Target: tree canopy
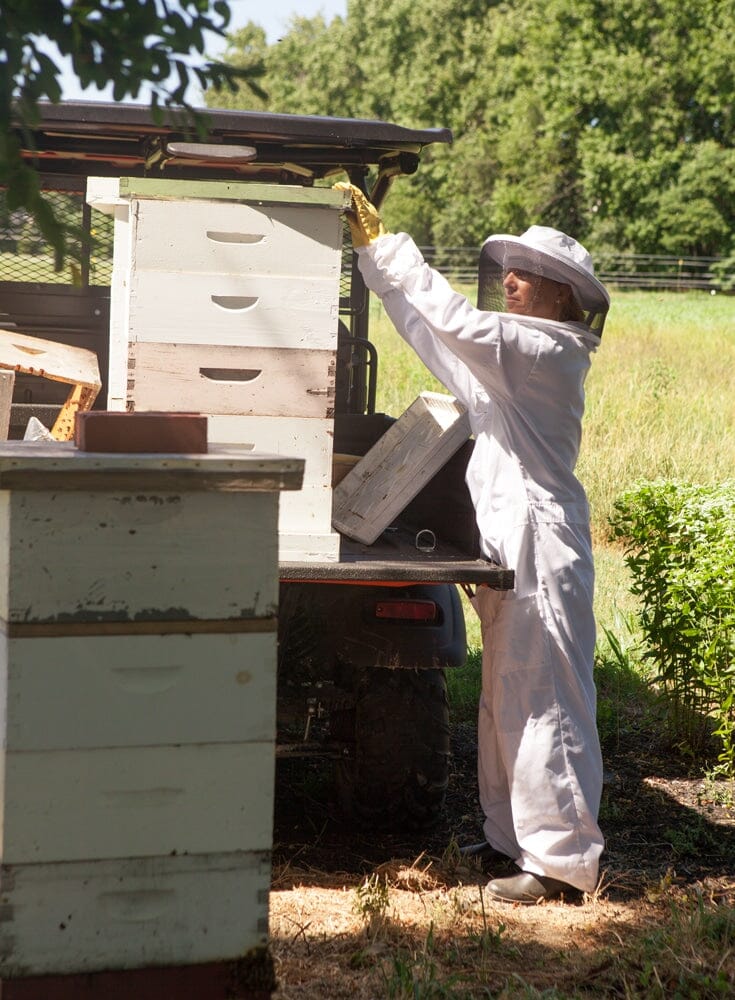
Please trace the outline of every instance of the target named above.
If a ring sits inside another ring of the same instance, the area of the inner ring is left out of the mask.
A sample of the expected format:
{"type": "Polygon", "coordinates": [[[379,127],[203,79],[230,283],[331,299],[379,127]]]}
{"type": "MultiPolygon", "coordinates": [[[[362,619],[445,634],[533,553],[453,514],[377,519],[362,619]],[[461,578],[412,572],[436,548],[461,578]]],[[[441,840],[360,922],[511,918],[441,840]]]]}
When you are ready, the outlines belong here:
{"type": "Polygon", "coordinates": [[[60,0],[4,0],[0,6],[0,186],[5,187],[8,209],[27,208],[33,215],[42,233],[55,249],[58,262],[64,255],[66,233],[41,193],[38,172],[22,157],[22,146],[32,148],[31,128],[37,122],[40,101],[58,102],[62,97],[60,57],[70,57],[72,70],[83,87],[92,86],[100,90],[112,83],[114,101],[136,98],[144,85],[150,88],[153,111],[167,106],[189,108],[185,93],[192,79],[217,94],[240,78],[246,93],[261,93],[254,81],[260,71],[252,64],[244,75],[233,67],[205,57],[205,31],[224,37],[230,19],[226,0],[60,0]],[[20,125],[20,136],[13,126],[20,125]]]}
{"type": "MultiPolygon", "coordinates": [[[[385,207],[389,225],[406,227],[420,242],[448,245],[476,245],[490,232],[517,232],[534,222],[554,225],[574,234],[597,251],[714,255],[735,254],[735,57],[735,6],[715,0],[535,0],[349,0],[345,19],[295,18],[283,40],[269,47],[262,30],[252,25],[229,37],[224,60],[236,66],[264,62],[263,87],[268,96],[258,106],[281,112],[384,118],[415,127],[450,126],[456,138],[453,147],[429,152],[415,178],[398,183],[385,207]]],[[[206,94],[209,104],[252,108],[251,96],[242,91],[226,95],[206,94]]]]}

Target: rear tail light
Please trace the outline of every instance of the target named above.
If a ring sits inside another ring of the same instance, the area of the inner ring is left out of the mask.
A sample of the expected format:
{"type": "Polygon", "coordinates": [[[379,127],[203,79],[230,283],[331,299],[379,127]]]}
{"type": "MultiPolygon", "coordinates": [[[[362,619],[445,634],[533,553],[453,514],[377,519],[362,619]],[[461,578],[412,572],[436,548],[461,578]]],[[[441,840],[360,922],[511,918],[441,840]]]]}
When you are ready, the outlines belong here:
{"type": "Polygon", "coordinates": [[[437,606],[435,602],[430,600],[400,600],[393,599],[375,602],[375,618],[382,619],[423,622],[433,622],[437,620],[437,606]]]}

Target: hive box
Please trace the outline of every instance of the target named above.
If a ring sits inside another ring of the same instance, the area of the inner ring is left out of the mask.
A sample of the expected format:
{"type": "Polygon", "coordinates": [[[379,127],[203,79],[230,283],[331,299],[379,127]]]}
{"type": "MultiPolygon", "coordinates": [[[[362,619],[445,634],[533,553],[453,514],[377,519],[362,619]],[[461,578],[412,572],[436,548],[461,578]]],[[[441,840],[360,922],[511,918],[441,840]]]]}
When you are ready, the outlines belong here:
{"type": "Polygon", "coordinates": [[[109,410],[195,411],[208,417],[209,442],[252,446],[256,450],[304,457],[306,464],[303,490],[283,497],[279,526],[281,560],[337,560],[339,539],[331,524],[331,476],[342,229],[340,212],[345,206],[346,193],[293,186],[123,178],[88,178],[87,202],[115,216],[108,403],[109,410]]]}
{"type": "Polygon", "coordinates": [[[463,406],[449,395],[426,392],[421,394],[370,450],[345,476],[334,489],[333,526],[349,537],[365,544],[372,544],[467,439],[470,435],[469,419],[463,406]]]}
{"type": "MultiPolygon", "coordinates": [[[[266,952],[275,762],[278,495],[300,486],[303,461],[213,445],[204,455],[106,454],[79,451],[70,444],[0,444],[0,768],[5,778],[0,791],[0,992],[18,998],[87,996],[77,976],[95,977],[117,969],[119,984],[131,970],[211,967],[212,976],[246,957],[266,952]]],[[[151,996],[130,981],[126,996],[151,996]]],[[[160,996],[179,995],[178,989],[161,987],[160,996]]],[[[94,996],[112,995],[100,986],[94,996]]]]}

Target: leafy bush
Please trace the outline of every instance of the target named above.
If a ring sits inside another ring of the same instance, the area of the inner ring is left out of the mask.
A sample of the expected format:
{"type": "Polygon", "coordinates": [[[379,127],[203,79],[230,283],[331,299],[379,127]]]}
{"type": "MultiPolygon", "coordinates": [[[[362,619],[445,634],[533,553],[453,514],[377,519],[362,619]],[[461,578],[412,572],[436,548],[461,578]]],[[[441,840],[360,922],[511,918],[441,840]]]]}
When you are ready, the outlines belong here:
{"type": "Polygon", "coordinates": [[[735,769],[735,480],[712,487],[666,481],[640,484],[619,496],[611,519],[612,535],[626,543],[626,562],[633,576],[632,592],[641,598],[640,620],[646,654],[672,710],[671,719],[681,745],[693,753],[701,751],[712,732],[720,741],[720,771],[732,777],[735,769]]]}

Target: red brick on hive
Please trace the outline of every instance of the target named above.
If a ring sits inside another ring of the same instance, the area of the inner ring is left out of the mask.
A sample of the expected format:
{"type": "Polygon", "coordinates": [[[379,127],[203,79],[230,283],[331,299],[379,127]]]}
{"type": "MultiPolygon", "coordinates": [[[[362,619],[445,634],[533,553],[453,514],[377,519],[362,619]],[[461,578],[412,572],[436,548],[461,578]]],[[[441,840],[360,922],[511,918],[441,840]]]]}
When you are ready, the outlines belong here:
{"type": "Polygon", "coordinates": [[[122,453],[178,453],[191,454],[206,453],[208,449],[207,417],[201,414],[146,411],[138,412],[96,411],[90,410],[76,415],[74,443],[79,450],[87,452],[122,453]]]}

